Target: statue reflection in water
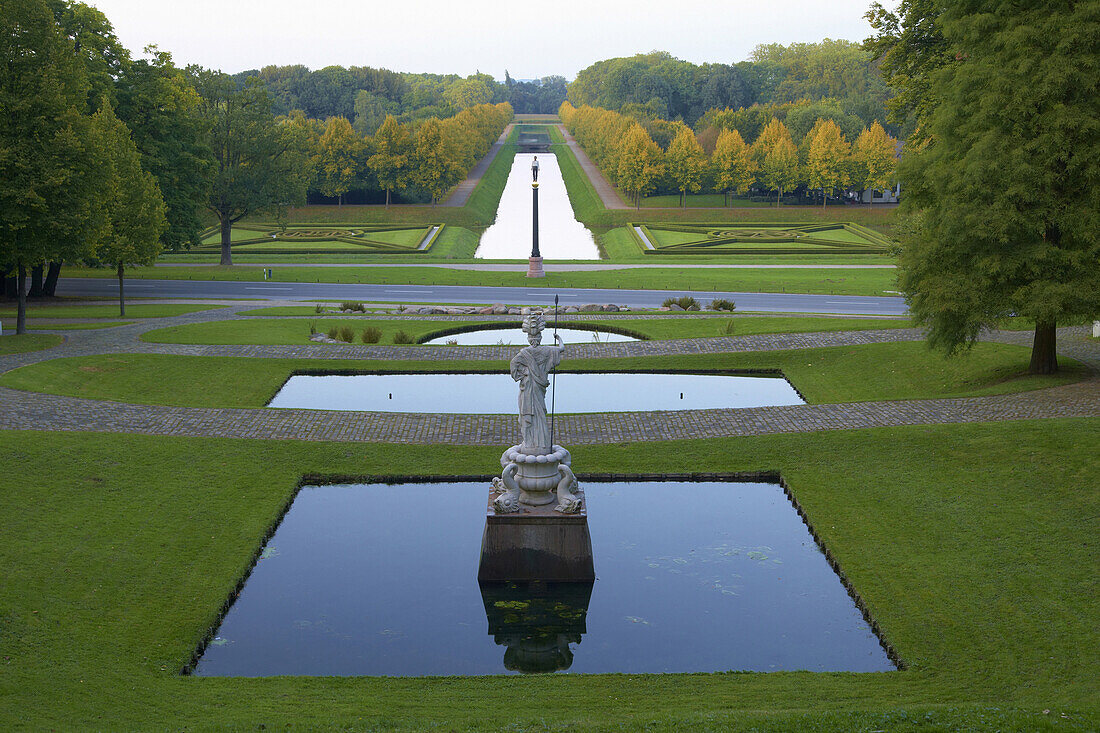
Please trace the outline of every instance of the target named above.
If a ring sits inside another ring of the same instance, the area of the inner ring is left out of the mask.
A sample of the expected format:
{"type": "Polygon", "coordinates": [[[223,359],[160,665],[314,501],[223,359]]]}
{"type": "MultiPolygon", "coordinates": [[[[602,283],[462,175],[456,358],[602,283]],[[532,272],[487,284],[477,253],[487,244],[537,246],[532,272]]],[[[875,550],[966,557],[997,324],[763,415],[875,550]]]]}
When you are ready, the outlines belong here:
{"type": "Polygon", "coordinates": [[[488,631],[498,645],[505,646],[504,665],[507,670],[528,673],[544,673],[568,670],[573,663],[573,652],[569,644],[579,644],[586,629],[586,616],[594,582],[557,582],[527,581],[529,582],[479,583],[488,621],[488,631]]]}

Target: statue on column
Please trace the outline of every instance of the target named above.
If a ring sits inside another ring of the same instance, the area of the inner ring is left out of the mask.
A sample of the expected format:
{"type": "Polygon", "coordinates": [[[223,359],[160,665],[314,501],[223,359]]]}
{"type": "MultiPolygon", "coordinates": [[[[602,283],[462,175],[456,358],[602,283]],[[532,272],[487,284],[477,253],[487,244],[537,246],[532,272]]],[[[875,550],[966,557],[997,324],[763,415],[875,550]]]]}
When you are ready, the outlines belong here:
{"type": "Polygon", "coordinates": [[[522,329],[528,336],[529,346],[523,348],[510,362],[510,375],[519,385],[518,405],[521,445],[526,452],[538,455],[552,452],[549,422],[545,402],[546,390],[549,385],[549,373],[561,362],[564,346],[561,337],[555,334],[555,346],[540,345],[545,322],[542,312],[534,311],[524,318],[522,329]]]}

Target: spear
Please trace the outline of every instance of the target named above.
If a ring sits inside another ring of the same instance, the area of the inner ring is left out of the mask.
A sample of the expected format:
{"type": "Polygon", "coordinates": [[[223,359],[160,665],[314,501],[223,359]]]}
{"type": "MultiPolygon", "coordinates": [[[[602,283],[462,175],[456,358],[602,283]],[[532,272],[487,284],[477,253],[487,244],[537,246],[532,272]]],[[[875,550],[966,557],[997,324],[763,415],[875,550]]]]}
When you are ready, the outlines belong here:
{"type": "MultiPolygon", "coordinates": [[[[554,440],[554,425],[556,410],[556,365],[552,371],[552,404],[550,432],[550,436],[551,450],[553,450],[554,440]]],[[[558,320],[558,304],[559,298],[556,293],[554,304],[555,315],[554,332],[554,343],[556,348],[557,342],[558,320]]]]}

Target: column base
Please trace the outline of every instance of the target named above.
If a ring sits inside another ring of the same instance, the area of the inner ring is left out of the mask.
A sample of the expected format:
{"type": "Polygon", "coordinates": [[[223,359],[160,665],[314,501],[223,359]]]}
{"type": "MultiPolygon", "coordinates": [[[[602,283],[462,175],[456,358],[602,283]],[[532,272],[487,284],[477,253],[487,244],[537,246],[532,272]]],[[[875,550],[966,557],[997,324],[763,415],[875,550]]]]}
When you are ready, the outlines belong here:
{"type": "Polygon", "coordinates": [[[542,265],[542,257],[529,257],[529,268],[526,277],[533,277],[540,278],[546,276],[542,265]]]}

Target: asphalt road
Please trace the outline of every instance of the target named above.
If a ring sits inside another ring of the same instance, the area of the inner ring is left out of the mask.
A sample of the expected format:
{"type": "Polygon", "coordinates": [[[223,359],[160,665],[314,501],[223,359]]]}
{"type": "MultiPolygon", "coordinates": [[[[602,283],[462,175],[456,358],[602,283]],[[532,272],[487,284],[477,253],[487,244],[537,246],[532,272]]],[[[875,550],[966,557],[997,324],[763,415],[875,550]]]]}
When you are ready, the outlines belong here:
{"type": "MultiPolygon", "coordinates": [[[[127,298],[200,298],[223,299],[318,300],[355,300],[369,302],[445,303],[551,305],[556,294],[563,305],[580,305],[588,303],[613,303],[638,308],[656,308],[669,296],[692,295],[704,304],[715,298],[733,299],[739,310],[750,311],[902,316],[907,313],[906,303],[899,297],[880,297],[700,291],[498,287],[312,283],[160,280],[135,279],[126,281],[127,298]]],[[[106,278],[60,278],[56,293],[63,296],[118,297],[117,281],[106,278]]]]}

